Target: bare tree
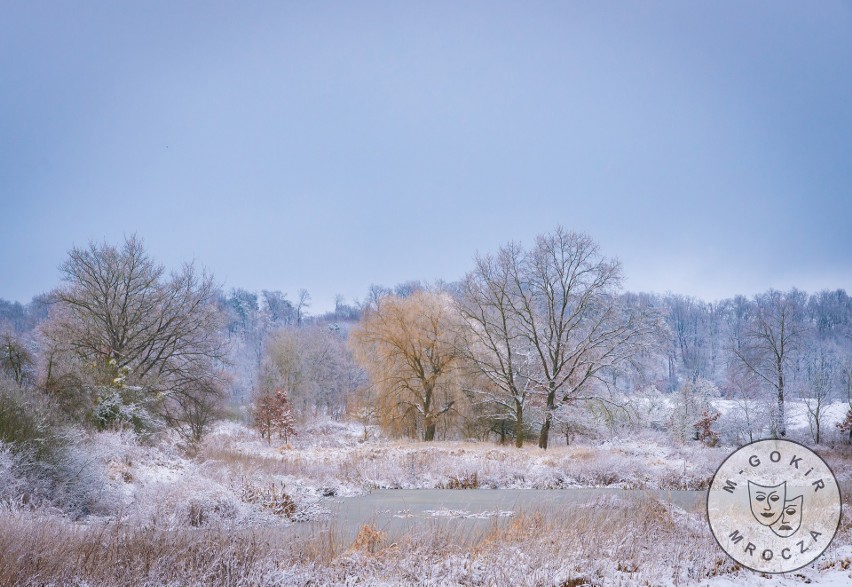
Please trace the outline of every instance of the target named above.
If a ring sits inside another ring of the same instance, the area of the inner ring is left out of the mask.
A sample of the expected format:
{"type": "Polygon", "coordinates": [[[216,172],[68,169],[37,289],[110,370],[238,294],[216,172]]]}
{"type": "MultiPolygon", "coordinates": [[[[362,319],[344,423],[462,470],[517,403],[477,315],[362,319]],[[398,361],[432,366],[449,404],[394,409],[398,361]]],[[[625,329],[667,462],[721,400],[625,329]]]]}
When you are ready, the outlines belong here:
{"type": "Polygon", "coordinates": [[[819,345],[806,359],[806,383],[800,390],[800,396],[807,410],[809,427],[812,438],[816,444],[820,443],[826,415],[825,411],[830,402],[838,368],[837,358],[823,345],[819,345]]]}
{"type": "Polygon", "coordinates": [[[167,395],[213,388],[209,383],[219,377],[218,367],[224,356],[224,347],[219,332],[221,317],[214,304],[216,292],[212,276],[197,272],[191,263],[167,278],[163,267],[153,262],[145,252],[142,241],[134,235],[126,239],[121,247],[92,243],[86,248],[73,248],[62,268],[65,284],[54,293],[55,305],[43,330],[52,351],[49,360],[55,361],[47,371],[47,386],[51,387],[53,378],[62,376],[52,366],[64,363],[55,360],[66,353],[86,368],[77,374],[85,384],[92,386],[137,386],[146,390],[148,401],[161,401],[167,395]]]}
{"type": "MultiPolygon", "coordinates": [[[[710,373],[710,348],[712,341],[707,323],[710,317],[710,307],[702,302],[693,298],[681,295],[669,295],[664,298],[664,302],[667,308],[666,319],[672,336],[670,353],[679,359],[679,365],[688,379],[694,383],[701,377],[708,377],[710,373]]],[[[670,375],[670,380],[677,386],[676,377],[670,375]]]]}
{"type": "Polygon", "coordinates": [[[360,324],[351,331],[350,338],[356,357],[365,368],[377,390],[382,408],[380,416],[385,426],[400,425],[422,429],[424,441],[434,440],[438,424],[445,419],[459,399],[456,373],[460,362],[453,305],[448,296],[419,290],[405,298],[391,296],[383,299],[376,310],[367,311],[360,324]]]}
{"type": "Polygon", "coordinates": [[[523,334],[523,330],[517,311],[512,277],[521,254],[519,245],[510,243],[499,250],[496,256],[476,256],[474,270],[466,275],[461,285],[458,305],[460,314],[468,326],[467,342],[464,346],[466,358],[481,376],[482,384],[470,390],[485,403],[496,406],[500,411],[492,417],[503,424],[506,414],[514,420],[515,446],[522,447],[524,442],[525,414],[533,380],[532,350],[523,334]]]}
{"type": "MultiPolygon", "coordinates": [[[[617,295],[621,285],[621,272],[619,262],[601,257],[597,244],[589,237],[559,227],[552,233],[539,236],[533,249],[527,252],[513,243],[501,248],[496,262],[478,263],[468,290],[497,310],[495,316],[506,315],[496,325],[482,314],[475,320],[482,332],[489,321],[492,336],[510,344],[490,345],[498,363],[508,356],[513,345],[516,366],[520,358],[528,363],[524,376],[524,392],[531,389],[544,397],[545,413],[539,437],[539,447],[547,449],[554,409],[567,402],[601,396],[593,388],[594,384],[608,385],[602,373],[627,363],[635,355],[649,347],[653,336],[660,328],[660,315],[648,306],[627,306],[620,303],[617,295]],[[495,276],[484,280],[498,287],[475,287],[477,281],[483,282],[483,268],[495,276]]],[[[475,314],[469,308],[484,307],[478,300],[464,312],[469,321],[475,314]]],[[[500,382],[508,381],[510,373],[504,373],[500,382]]]]}
{"type": "Polygon", "coordinates": [[[212,424],[221,417],[224,409],[226,395],[223,387],[224,377],[213,378],[208,376],[199,376],[195,382],[184,384],[171,390],[171,392],[162,396],[162,401],[156,405],[158,414],[185,439],[197,444],[209,430],[212,424]]]}
{"type": "Polygon", "coordinates": [[[753,311],[744,324],[742,333],[738,333],[738,340],[733,340],[731,346],[732,351],[745,367],[756,375],[774,392],[774,416],[772,424],[774,437],[786,436],[785,395],[786,376],[788,368],[803,339],[804,329],[803,317],[804,295],[795,289],[785,293],[773,290],[755,297],[753,311]]]}
{"type": "Polygon", "coordinates": [[[28,377],[34,364],[34,358],[32,354],[20,338],[12,333],[11,328],[0,333],[0,371],[4,371],[10,374],[16,383],[21,387],[28,377]]]}
{"type": "Polygon", "coordinates": [[[309,293],[306,289],[299,289],[297,296],[297,300],[295,308],[296,321],[298,327],[301,327],[305,316],[306,311],[310,304],[311,297],[309,293]]]}
{"type": "Polygon", "coordinates": [[[362,312],[379,309],[381,300],[393,293],[389,288],[375,284],[371,284],[366,297],[364,301],[359,305],[362,312]]]}
{"type": "Polygon", "coordinates": [[[265,346],[265,355],[261,372],[261,386],[268,389],[281,389],[286,393],[298,416],[303,419],[319,411],[338,419],[346,410],[346,399],[361,382],[361,371],[355,363],[352,353],[347,346],[344,334],[335,328],[320,324],[314,324],[302,328],[290,327],[279,329],[270,335],[265,346]]]}
{"type": "Polygon", "coordinates": [[[748,369],[737,358],[732,358],[729,362],[726,376],[727,394],[733,402],[734,406],[730,413],[733,428],[732,432],[736,437],[737,441],[744,444],[755,440],[755,436],[759,434],[761,430],[766,428],[768,423],[768,415],[765,404],[761,399],[763,392],[760,387],[761,382],[758,376],[748,369]]]}
{"type": "Polygon", "coordinates": [[[546,395],[546,412],[539,439],[539,448],[547,448],[553,413],[558,404],[583,398],[579,395],[593,383],[608,383],[599,375],[606,370],[619,367],[650,346],[660,326],[660,315],[648,306],[627,307],[619,303],[617,294],[621,287],[621,270],[619,262],[601,257],[597,244],[586,235],[566,231],[559,226],[553,233],[539,236],[523,267],[525,274],[515,275],[515,284],[518,289],[520,304],[516,309],[540,364],[540,376],[536,387],[546,395]]]}

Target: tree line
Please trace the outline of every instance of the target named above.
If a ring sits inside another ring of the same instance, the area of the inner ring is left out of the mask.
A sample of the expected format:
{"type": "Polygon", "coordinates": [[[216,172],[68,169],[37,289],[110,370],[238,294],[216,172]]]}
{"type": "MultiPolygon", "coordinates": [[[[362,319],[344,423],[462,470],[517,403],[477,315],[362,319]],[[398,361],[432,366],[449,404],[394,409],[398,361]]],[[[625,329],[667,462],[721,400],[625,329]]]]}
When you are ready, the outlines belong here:
{"type": "Polygon", "coordinates": [[[652,420],[653,397],[663,397],[676,408],[662,426],[711,438],[717,417],[708,398],[724,398],[739,406],[728,424],[736,441],[787,434],[787,409],[793,399],[806,407],[812,438],[817,444],[825,438],[826,407],[833,401],[852,401],[852,301],[843,290],[807,294],[798,290],[768,292],[710,303],[677,294],[657,295],[624,292],[621,263],[603,255],[593,238],[558,227],[527,246],[510,241],[493,252],[476,256],[468,273],[456,283],[405,282],[393,288],[371,285],[363,301],[350,303],[339,297],[332,313],[310,315],[310,293],[301,289],[292,300],[280,291],[221,290],[212,276],[190,263],[171,273],[149,257],[140,238],[133,235],[120,244],[98,243],[72,248],[61,266],[62,284],[26,305],[0,300],[0,361],[5,389],[16,388],[50,403],[69,420],[100,429],[128,426],[142,432],[170,428],[197,442],[216,419],[226,416],[249,418],[269,440],[275,431],[290,437],[299,423],[317,417],[350,418],[381,427],[387,434],[432,440],[451,437],[494,438],[520,446],[531,439],[546,450],[556,429],[566,439],[591,432],[593,422],[609,424],[652,420]]]}

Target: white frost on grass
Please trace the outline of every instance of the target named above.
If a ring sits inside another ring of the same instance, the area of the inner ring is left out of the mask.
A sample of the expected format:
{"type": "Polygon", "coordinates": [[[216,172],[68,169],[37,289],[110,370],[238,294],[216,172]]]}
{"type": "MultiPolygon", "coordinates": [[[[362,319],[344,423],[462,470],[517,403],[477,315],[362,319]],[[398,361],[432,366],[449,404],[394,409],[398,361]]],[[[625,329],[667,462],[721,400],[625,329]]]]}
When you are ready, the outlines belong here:
{"type": "Polygon", "coordinates": [[[655,488],[666,489],[701,489],[706,486],[724,450],[666,446],[662,438],[650,436],[640,439],[607,442],[597,446],[553,446],[545,452],[530,444],[520,449],[488,443],[445,441],[433,443],[391,440],[352,441],[350,435],[336,444],[323,438],[320,446],[309,445],[304,439],[298,444],[282,445],[230,433],[226,435],[212,435],[206,445],[210,459],[244,461],[247,467],[259,467],[298,479],[323,495],[349,496],[373,489],[450,488],[458,484],[483,488],[546,489],[585,487],[655,488]]]}
{"type": "MultiPolygon", "coordinates": [[[[553,446],[545,452],[534,446],[515,447],[473,442],[421,442],[384,439],[356,425],[322,422],[309,427],[288,443],[260,439],[255,432],[235,423],[222,423],[193,454],[182,452],[172,438],[149,446],[128,433],[103,433],[80,440],[73,461],[82,471],[72,489],[88,502],[90,521],[73,529],[89,526],[97,531],[99,520],[106,518],[109,526],[193,536],[197,528],[226,534],[265,531],[286,541],[293,538],[299,521],[323,519],[329,512],[330,500],[380,487],[430,488],[447,487],[453,479],[470,486],[528,488],[595,486],[654,488],[701,488],[731,448],[708,449],[696,443],[670,447],[662,434],[610,440],[596,445],[553,446]]],[[[738,569],[713,544],[703,515],[647,500],[626,508],[629,492],[617,492],[593,503],[574,505],[568,517],[551,520],[520,511],[459,507],[388,511],[393,517],[429,520],[494,520],[490,536],[471,549],[435,531],[430,534],[415,524],[408,551],[395,542],[376,543],[377,553],[351,552],[347,543],[331,557],[303,560],[301,554],[281,566],[270,562],[269,573],[250,584],[338,584],[403,585],[415,583],[437,585],[557,585],[583,576],[600,585],[680,585],[785,587],[803,582],[831,586],[852,584],[852,534],[846,522],[830,551],[813,566],[773,578],[738,569]],[[549,533],[541,533],[542,525],[550,525],[549,533]],[[566,535],[575,541],[565,545],[566,535]]],[[[0,446],[0,474],[9,484],[0,487],[0,497],[25,490],[27,481],[16,475],[14,455],[0,446]]],[[[838,471],[842,476],[850,468],[838,453],[838,471]]],[[[322,536],[315,542],[324,549],[331,543],[322,536]]]]}

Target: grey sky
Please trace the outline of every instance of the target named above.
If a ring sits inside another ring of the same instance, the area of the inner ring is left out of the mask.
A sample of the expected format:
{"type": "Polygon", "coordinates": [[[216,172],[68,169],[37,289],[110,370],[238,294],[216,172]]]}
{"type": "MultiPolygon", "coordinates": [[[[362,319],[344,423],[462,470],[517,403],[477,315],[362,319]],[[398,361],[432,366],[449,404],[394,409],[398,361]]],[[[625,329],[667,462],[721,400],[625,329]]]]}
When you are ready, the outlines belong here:
{"type": "Polygon", "coordinates": [[[607,255],[621,258],[630,290],[681,292],[709,299],[795,286],[805,289],[852,288],[852,11],[851,2],[348,2],[0,2],[0,298],[24,300],[59,283],[58,267],[70,246],[139,232],[154,258],[173,268],[194,257],[228,287],[311,291],[316,311],[331,307],[335,294],[361,298],[371,283],[391,285],[407,279],[457,279],[471,267],[475,251],[488,252],[507,240],[529,241],[559,224],[591,234],[607,255]]]}

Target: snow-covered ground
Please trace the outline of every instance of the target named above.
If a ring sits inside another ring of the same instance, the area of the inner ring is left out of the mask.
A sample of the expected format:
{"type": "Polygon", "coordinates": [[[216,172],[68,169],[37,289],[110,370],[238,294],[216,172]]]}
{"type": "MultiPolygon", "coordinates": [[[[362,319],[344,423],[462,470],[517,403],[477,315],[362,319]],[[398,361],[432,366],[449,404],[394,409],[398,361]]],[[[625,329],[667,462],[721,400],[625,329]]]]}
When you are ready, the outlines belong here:
{"type": "MultiPolygon", "coordinates": [[[[411,515],[411,532],[394,536],[367,520],[353,541],[333,519],[334,504],[379,488],[553,489],[579,487],[703,489],[731,447],[707,448],[694,441],[674,447],[664,434],[647,432],[592,444],[517,448],[477,442],[424,442],[391,440],[359,425],[326,421],[303,427],[289,443],[264,441],[253,431],[235,423],[221,423],[198,449],[188,454],[174,438],[147,445],[128,433],[101,433],[82,438],[74,448],[75,478],[66,488],[67,502],[39,503],[34,494],[24,498],[29,482],[18,475],[12,452],[0,449],[0,584],[60,584],[99,585],[137,584],[368,585],[561,585],[683,585],[777,587],[809,582],[816,585],[852,585],[852,526],[847,513],[830,550],[812,566],[781,576],[768,576],[737,568],[714,543],[702,512],[687,510],[625,491],[543,513],[535,508],[448,508],[436,504],[423,519],[411,515]],[[455,531],[467,520],[484,524],[485,529],[455,531]],[[110,574],[115,566],[128,565],[126,582],[110,574]],[[80,562],[94,551],[103,563],[80,562]]],[[[842,450],[819,449],[842,481],[852,480],[852,460],[842,450]]]]}

